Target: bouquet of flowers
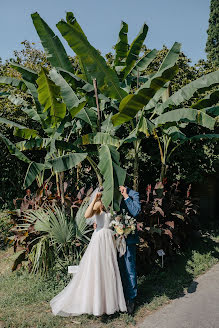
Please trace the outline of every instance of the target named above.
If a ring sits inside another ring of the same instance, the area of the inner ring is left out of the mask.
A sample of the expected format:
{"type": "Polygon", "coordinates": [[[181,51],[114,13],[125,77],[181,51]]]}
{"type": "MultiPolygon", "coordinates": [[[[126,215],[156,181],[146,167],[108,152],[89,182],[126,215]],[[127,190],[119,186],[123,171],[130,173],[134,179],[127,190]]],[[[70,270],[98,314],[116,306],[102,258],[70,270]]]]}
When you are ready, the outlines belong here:
{"type": "Polygon", "coordinates": [[[116,237],[116,245],[117,249],[119,252],[120,256],[124,255],[124,254],[126,250],[126,245],[125,238],[126,238],[131,234],[135,234],[135,232],[137,228],[136,219],[133,218],[123,211],[123,213],[119,215],[114,212],[113,215],[113,219],[110,223],[110,226],[114,232],[116,237]]]}

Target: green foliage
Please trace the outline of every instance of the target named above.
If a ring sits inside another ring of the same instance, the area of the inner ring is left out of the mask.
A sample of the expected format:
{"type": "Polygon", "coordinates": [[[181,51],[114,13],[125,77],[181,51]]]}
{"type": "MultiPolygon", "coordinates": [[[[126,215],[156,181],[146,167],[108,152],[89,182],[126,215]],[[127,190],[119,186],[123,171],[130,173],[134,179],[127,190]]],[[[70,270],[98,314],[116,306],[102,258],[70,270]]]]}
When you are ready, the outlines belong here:
{"type": "Polygon", "coordinates": [[[111,68],[107,66],[105,60],[93,46],[91,46],[86,37],[80,26],[72,13],[66,13],[66,22],[62,19],[57,25],[58,29],[62,35],[66,40],[75,53],[79,56],[81,63],[82,70],[84,73],[83,78],[91,84],[94,78],[98,79],[97,80],[98,88],[102,93],[115,99],[121,100],[126,94],[126,92],[120,88],[118,78],[115,72],[111,68]]]}
{"type": "Polygon", "coordinates": [[[68,71],[72,72],[74,71],[73,67],[61,42],[57,35],[55,35],[48,25],[46,23],[40,16],[37,12],[31,15],[35,28],[40,38],[46,54],[48,60],[54,68],[55,67],[60,67],[67,70],[68,71]]]}
{"type": "Polygon", "coordinates": [[[99,151],[99,157],[100,159],[98,167],[99,167],[100,171],[104,178],[103,186],[104,188],[102,200],[106,208],[111,204],[114,210],[119,211],[119,204],[121,200],[120,196],[119,187],[120,185],[124,185],[126,175],[126,171],[120,167],[119,157],[119,153],[114,146],[106,145],[102,145],[99,151]]]}
{"type": "Polygon", "coordinates": [[[9,238],[12,234],[13,233],[9,230],[12,228],[13,224],[12,225],[10,214],[6,211],[1,211],[0,214],[0,249],[5,248],[8,243],[8,236],[9,238]]]}
{"type": "Polygon", "coordinates": [[[216,63],[216,65],[219,65],[219,18],[218,20],[219,14],[219,9],[218,0],[211,0],[210,8],[209,27],[207,31],[208,37],[206,45],[206,49],[205,49],[208,55],[208,59],[216,63]]]}
{"type": "Polygon", "coordinates": [[[19,263],[24,260],[28,261],[31,268],[31,272],[35,273],[39,273],[43,275],[48,275],[49,271],[52,271],[56,262],[63,262],[63,264],[71,261],[72,264],[78,264],[89,241],[88,235],[90,231],[87,228],[86,220],[83,216],[88,205],[86,200],[83,202],[75,217],[68,216],[64,209],[61,209],[55,206],[54,208],[40,208],[36,210],[29,210],[25,212],[24,223],[19,223],[16,227],[25,235],[31,234],[28,242],[26,239],[25,258],[18,257],[19,261],[15,259],[14,268],[16,269],[19,263]]]}

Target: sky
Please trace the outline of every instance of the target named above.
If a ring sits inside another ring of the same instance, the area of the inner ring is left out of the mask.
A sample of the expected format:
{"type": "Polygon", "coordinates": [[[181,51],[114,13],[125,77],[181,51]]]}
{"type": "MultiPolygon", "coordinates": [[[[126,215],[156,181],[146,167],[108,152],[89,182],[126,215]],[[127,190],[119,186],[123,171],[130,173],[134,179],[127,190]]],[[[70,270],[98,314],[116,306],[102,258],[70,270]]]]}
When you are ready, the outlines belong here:
{"type": "Polygon", "coordinates": [[[129,31],[128,35],[129,43],[135,38],[144,22],[148,25],[149,29],[145,42],[146,46],[151,49],[162,49],[164,43],[169,49],[175,41],[182,43],[182,50],[194,65],[199,59],[206,58],[205,48],[207,37],[207,33],[210,5],[210,0],[103,0],[6,0],[0,0],[0,56],[3,60],[8,59],[13,57],[13,50],[22,50],[21,42],[25,40],[36,43],[36,47],[41,47],[39,38],[34,28],[30,14],[37,11],[40,15],[60,38],[64,45],[69,55],[75,55],[57,30],[56,25],[60,19],[64,19],[66,11],[72,11],[87,36],[89,42],[103,54],[112,51],[112,46],[116,44],[120,27],[121,21],[125,21],[129,26],[129,31]]]}

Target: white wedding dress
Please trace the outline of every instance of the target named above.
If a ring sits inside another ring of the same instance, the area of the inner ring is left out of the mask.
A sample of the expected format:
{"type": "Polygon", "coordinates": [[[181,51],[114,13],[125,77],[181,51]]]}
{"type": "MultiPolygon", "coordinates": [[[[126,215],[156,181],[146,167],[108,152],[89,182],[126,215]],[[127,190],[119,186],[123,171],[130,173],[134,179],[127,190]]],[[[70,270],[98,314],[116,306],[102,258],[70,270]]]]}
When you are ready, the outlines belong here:
{"type": "Polygon", "coordinates": [[[67,316],[75,316],[83,314],[92,314],[96,316],[99,316],[103,314],[112,314],[118,311],[126,311],[126,303],[124,297],[123,289],[117,259],[117,252],[115,246],[115,240],[112,232],[109,228],[110,218],[111,217],[109,213],[102,212],[101,214],[95,216],[97,226],[96,230],[93,234],[91,240],[81,261],[77,272],[67,286],[56,296],[50,301],[51,308],[54,315],[67,316]]]}

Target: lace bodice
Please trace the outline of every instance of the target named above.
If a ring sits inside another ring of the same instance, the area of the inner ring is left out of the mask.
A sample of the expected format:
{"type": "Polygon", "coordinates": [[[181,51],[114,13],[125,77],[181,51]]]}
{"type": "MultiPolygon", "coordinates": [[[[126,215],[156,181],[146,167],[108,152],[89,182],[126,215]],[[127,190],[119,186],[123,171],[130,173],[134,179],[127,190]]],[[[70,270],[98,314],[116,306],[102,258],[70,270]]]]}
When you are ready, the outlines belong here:
{"type": "Polygon", "coordinates": [[[101,214],[96,214],[95,217],[96,222],[97,226],[96,231],[98,231],[102,229],[103,228],[109,229],[109,225],[111,220],[111,214],[109,213],[107,213],[103,211],[101,214]]]}

